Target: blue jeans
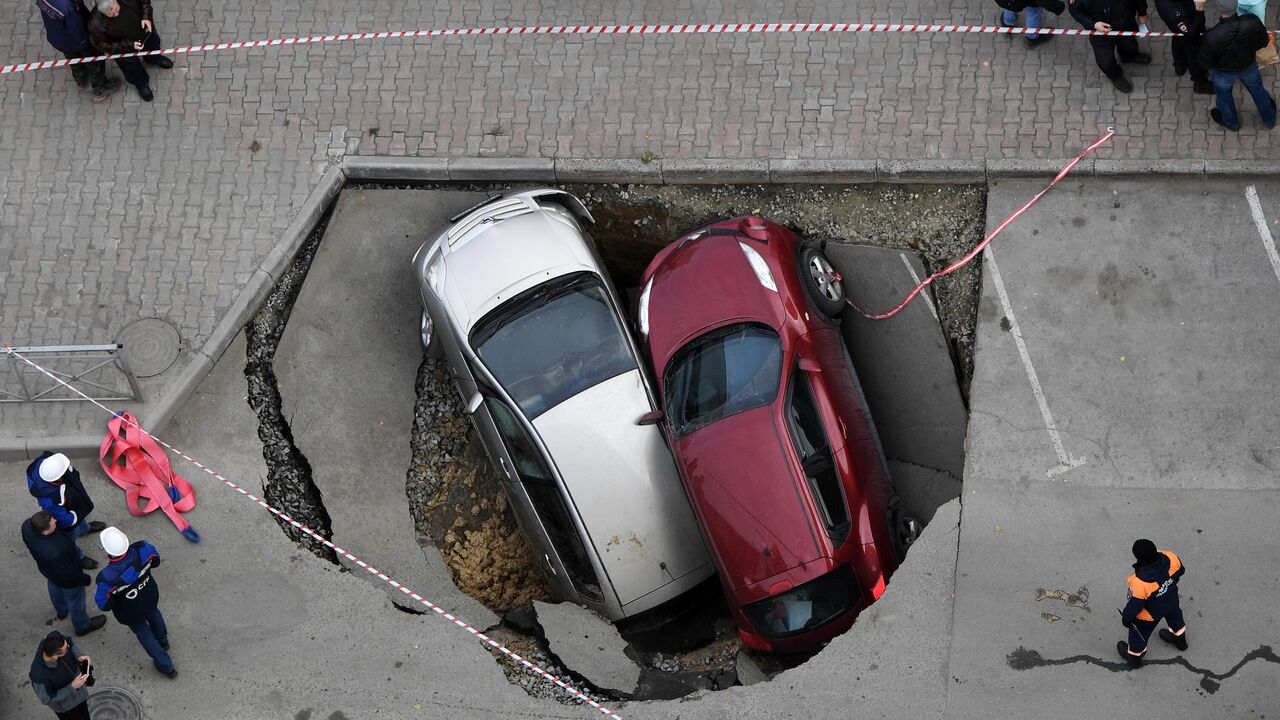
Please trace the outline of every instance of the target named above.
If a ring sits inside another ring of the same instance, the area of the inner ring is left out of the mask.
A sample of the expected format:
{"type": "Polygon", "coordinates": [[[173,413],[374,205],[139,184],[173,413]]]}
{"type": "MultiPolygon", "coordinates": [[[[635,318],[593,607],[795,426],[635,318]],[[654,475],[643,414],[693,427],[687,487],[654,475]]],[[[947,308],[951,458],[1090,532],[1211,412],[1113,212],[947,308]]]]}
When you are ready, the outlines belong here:
{"type": "MultiPolygon", "coordinates": [[[[71,533],[73,540],[90,534],[89,521],[85,519],[82,519],[71,531],[71,533]]],[[[76,551],[79,558],[83,558],[84,554],[77,544],[76,547],[76,551]]]]}
{"type": "Polygon", "coordinates": [[[1270,128],[1275,126],[1277,118],[1275,102],[1264,86],[1256,61],[1243,71],[1231,72],[1212,70],[1211,76],[1216,94],[1216,106],[1220,113],[1222,121],[1228,128],[1238,129],[1241,123],[1233,97],[1233,87],[1237,80],[1241,82],[1252,96],[1264,125],[1270,128]]]}
{"type": "MultiPolygon", "coordinates": [[[[1028,30],[1034,31],[1042,27],[1044,14],[1044,9],[1039,7],[1027,7],[1025,11],[1026,13],[1025,26],[1028,30]]],[[[1003,10],[1002,23],[1008,27],[1013,27],[1017,24],[1018,13],[1008,10],[1003,10]]],[[[1026,35],[1027,39],[1034,39],[1038,37],[1038,33],[1029,31],[1026,35]]]]}
{"type": "Polygon", "coordinates": [[[88,629],[90,625],[90,619],[87,613],[85,602],[86,595],[84,586],[69,589],[58,587],[51,580],[48,584],[49,597],[56,612],[59,616],[70,615],[76,632],[82,632],[88,629]]]}
{"type": "Polygon", "coordinates": [[[166,650],[162,647],[162,643],[167,643],[168,633],[161,611],[157,608],[155,612],[145,620],[129,626],[138,639],[144,649],[153,660],[156,668],[163,673],[169,673],[175,669],[171,659],[166,650]]]}

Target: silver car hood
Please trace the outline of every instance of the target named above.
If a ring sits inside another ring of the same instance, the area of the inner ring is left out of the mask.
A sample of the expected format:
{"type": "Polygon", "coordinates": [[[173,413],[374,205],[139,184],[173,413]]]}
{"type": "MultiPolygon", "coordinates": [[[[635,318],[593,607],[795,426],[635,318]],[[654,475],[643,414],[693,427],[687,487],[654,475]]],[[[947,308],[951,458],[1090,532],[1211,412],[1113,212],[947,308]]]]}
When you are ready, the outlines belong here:
{"type": "Polygon", "coordinates": [[[634,370],[605,381],[557,405],[532,422],[554,462],[623,606],[711,563],[671,455],[656,425],[637,426],[636,419],[650,408],[639,370],[634,370]]]}
{"type": "Polygon", "coordinates": [[[538,207],[534,204],[537,209],[526,214],[481,224],[454,239],[442,235],[435,244],[443,254],[439,291],[460,332],[467,336],[476,322],[485,314],[512,297],[547,280],[577,271],[598,272],[582,232],[568,215],[538,207]]]}

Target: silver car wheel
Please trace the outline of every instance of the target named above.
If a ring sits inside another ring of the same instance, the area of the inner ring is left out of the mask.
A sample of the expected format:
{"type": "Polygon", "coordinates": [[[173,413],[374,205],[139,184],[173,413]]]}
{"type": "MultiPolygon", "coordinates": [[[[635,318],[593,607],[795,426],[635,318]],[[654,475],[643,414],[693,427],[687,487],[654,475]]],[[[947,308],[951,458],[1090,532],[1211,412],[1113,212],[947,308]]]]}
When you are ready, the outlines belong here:
{"type": "Polygon", "coordinates": [[[844,299],[844,292],[842,284],[837,280],[835,270],[826,258],[819,254],[815,254],[810,257],[808,270],[820,294],[828,300],[834,303],[842,303],[844,299]]]}

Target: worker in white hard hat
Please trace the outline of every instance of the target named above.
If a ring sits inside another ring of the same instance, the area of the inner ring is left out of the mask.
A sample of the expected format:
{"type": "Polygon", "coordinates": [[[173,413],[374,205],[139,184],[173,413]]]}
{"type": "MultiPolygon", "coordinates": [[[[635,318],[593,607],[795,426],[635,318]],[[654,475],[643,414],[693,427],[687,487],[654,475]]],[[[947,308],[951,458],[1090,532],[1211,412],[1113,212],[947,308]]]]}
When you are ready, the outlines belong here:
{"type": "MultiPolygon", "coordinates": [[[[103,522],[87,520],[88,515],[94,510],[94,505],[81,481],[79,473],[64,454],[45,451],[26,468],[29,493],[36,498],[41,509],[53,516],[58,530],[70,533],[73,538],[101,531],[107,526],[103,522]]],[[[94,559],[84,557],[83,551],[76,547],[83,569],[96,569],[99,565],[94,559]]]]}
{"type": "Polygon", "coordinates": [[[157,581],[151,571],[160,564],[161,559],[156,548],[144,540],[131,543],[126,534],[114,527],[107,527],[101,533],[100,542],[110,561],[98,574],[95,601],[101,610],[110,610],[119,622],[129,627],[152,659],[157,670],[171,679],[177,678],[178,673],[169,655],[168,631],[158,606],[159,596],[157,581]]]}

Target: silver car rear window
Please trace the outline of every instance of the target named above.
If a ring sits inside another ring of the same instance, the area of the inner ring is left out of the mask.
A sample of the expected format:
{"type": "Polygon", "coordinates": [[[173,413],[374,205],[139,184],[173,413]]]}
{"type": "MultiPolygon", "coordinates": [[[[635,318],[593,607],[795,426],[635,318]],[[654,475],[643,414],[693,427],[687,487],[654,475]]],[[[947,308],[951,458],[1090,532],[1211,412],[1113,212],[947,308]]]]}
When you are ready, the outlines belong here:
{"type": "Polygon", "coordinates": [[[584,272],[555,279],[513,298],[478,322],[471,339],[477,355],[530,420],[562,402],[604,381],[637,368],[637,363],[601,280],[594,273],[584,272]]]}

